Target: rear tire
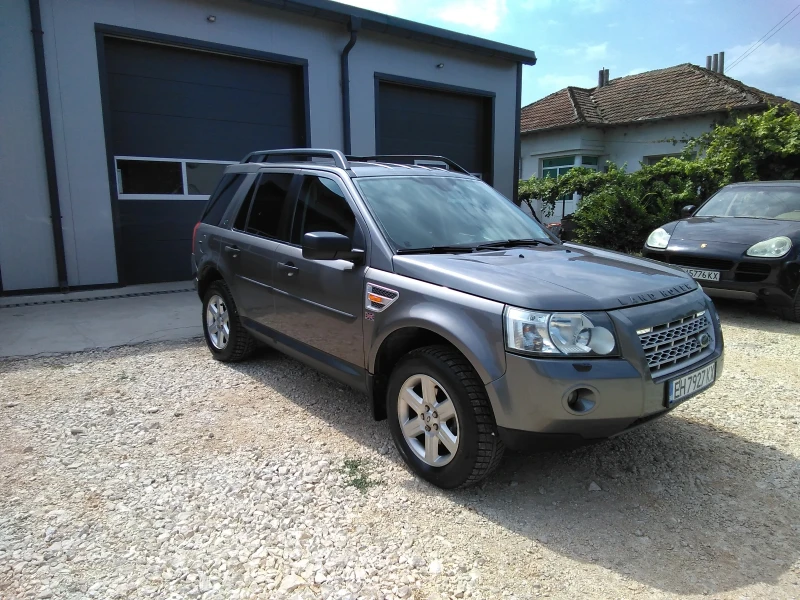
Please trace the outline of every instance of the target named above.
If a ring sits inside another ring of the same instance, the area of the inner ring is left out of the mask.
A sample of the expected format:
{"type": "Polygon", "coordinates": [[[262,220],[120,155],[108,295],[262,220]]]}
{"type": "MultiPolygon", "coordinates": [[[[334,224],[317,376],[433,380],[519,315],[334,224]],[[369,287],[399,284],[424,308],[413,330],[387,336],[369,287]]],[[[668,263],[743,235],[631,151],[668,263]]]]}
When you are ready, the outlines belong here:
{"type": "Polygon", "coordinates": [[[242,325],[233,297],[226,283],[222,280],[217,280],[210,284],[204,296],[202,308],[202,319],[205,341],[214,359],[224,362],[237,362],[248,358],[253,352],[256,347],[256,341],[242,325]]]}
{"type": "Polygon", "coordinates": [[[399,453],[415,473],[435,486],[446,489],[469,487],[488,477],[501,463],[504,447],[496,432],[496,425],[485,387],[467,359],[453,348],[446,346],[431,346],[412,351],[401,359],[390,377],[387,394],[387,411],[391,433],[399,453]]]}

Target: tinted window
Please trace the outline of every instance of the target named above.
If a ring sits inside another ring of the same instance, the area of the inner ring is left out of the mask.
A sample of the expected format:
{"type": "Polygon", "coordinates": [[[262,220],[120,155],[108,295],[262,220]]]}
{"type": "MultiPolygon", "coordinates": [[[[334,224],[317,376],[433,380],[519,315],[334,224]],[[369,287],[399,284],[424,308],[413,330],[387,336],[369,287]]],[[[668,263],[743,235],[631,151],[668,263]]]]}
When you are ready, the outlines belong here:
{"type": "Polygon", "coordinates": [[[118,193],[123,194],[154,194],[167,195],[176,194],[180,195],[184,193],[183,188],[182,168],[180,162],[136,160],[118,159],[117,163],[118,177],[118,193]]]}
{"type": "MultiPolygon", "coordinates": [[[[252,234],[287,241],[289,229],[291,222],[291,207],[287,196],[293,175],[284,173],[265,173],[260,176],[253,191],[250,210],[245,231],[252,234]]],[[[239,217],[237,217],[237,225],[239,222],[239,217]]]]}
{"type": "Polygon", "coordinates": [[[339,233],[349,237],[353,236],[355,225],[355,217],[345,198],[344,194],[340,187],[334,180],[322,177],[306,176],[301,189],[293,228],[292,243],[300,244],[304,234],[308,232],[322,231],[339,233]]]}
{"type": "Polygon", "coordinates": [[[186,168],[187,186],[186,193],[189,195],[207,195],[211,194],[220,179],[223,175],[225,169],[228,165],[221,163],[206,163],[186,162],[186,168]]]}
{"type": "Polygon", "coordinates": [[[228,174],[223,176],[209,200],[204,211],[203,216],[201,220],[205,223],[213,225],[218,225],[223,215],[246,175],[241,173],[239,174],[228,174]]]}
{"type": "Polygon", "coordinates": [[[724,188],[705,203],[695,215],[702,217],[740,217],[785,220],[800,221],[800,186],[766,186],[748,185],[724,188]]]}

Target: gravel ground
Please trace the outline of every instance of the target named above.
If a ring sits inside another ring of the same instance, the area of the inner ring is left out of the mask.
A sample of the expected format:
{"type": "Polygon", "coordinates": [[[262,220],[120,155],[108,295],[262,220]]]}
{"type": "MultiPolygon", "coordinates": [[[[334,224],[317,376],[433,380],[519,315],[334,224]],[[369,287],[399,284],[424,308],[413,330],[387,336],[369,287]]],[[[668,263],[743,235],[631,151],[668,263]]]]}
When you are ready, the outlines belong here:
{"type": "Polygon", "coordinates": [[[615,440],[573,451],[509,457],[498,473],[480,488],[446,493],[414,479],[397,458],[385,423],[370,420],[365,399],[290,359],[271,352],[240,366],[215,363],[199,340],[0,363],[0,598],[529,598],[661,598],[665,597],[800,598],[800,327],[732,304],[721,307],[727,346],[725,373],[717,385],[665,418],[615,440]]]}

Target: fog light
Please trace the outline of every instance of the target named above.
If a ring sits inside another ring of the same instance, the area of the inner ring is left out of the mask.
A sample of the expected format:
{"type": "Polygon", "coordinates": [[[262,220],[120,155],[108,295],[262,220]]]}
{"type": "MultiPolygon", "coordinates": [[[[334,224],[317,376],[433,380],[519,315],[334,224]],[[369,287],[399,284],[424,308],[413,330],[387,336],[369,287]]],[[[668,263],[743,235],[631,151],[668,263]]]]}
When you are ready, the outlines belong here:
{"type": "Polygon", "coordinates": [[[565,408],[571,413],[579,415],[585,414],[594,409],[597,403],[597,398],[595,393],[592,389],[582,387],[571,391],[567,395],[565,399],[565,408]]]}

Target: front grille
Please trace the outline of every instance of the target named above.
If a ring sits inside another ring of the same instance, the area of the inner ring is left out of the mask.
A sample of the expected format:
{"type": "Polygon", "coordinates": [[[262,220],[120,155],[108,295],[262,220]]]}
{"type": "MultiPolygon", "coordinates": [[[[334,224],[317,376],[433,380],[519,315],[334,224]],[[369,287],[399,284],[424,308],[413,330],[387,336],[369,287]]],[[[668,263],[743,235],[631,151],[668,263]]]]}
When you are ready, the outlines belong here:
{"type": "Polygon", "coordinates": [[[706,310],[684,318],[640,331],[639,338],[645,353],[651,373],[660,374],[688,365],[699,359],[704,352],[713,348],[713,332],[706,310]],[[709,336],[709,342],[704,347],[701,343],[701,337],[709,336]]]}
{"type": "Polygon", "coordinates": [[[675,265],[703,269],[708,269],[724,271],[729,270],[733,267],[733,262],[721,259],[707,258],[677,255],[669,255],[669,262],[675,265]]]}
{"type": "Polygon", "coordinates": [[[735,278],[736,281],[747,282],[757,282],[765,280],[769,275],[772,267],[768,264],[758,263],[740,263],[736,269],[735,278]]]}

